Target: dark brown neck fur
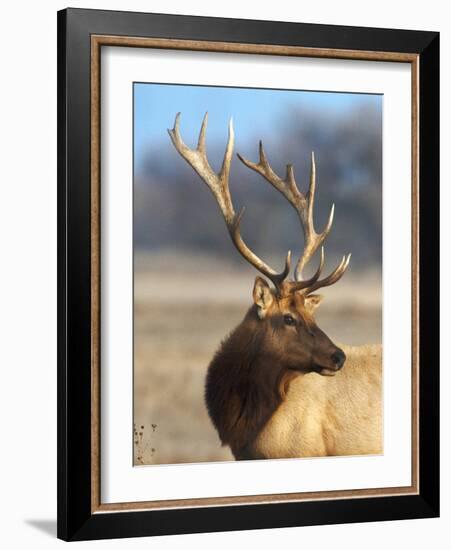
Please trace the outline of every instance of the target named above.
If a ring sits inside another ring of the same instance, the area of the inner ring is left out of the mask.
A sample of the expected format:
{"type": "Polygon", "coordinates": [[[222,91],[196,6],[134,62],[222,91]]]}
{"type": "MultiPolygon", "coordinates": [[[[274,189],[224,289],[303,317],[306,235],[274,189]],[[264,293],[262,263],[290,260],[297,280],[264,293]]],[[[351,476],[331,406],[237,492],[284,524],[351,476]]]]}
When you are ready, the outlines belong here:
{"type": "Polygon", "coordinates": [[[278,358],[272,357],[270,351],[264,347],[268,331],[272,330],[269,322],[263,322],[258,319],[256,307],[254,305],[248,312],[243,321],[221,345],[209,366],[207,377],[205,398],[209,414],[219,434],[222,443],[229,446],[237,459],[246,458],[246,449],[254,440],[280,404],[284,395],[289,374],[279,364],[278,358]]]}

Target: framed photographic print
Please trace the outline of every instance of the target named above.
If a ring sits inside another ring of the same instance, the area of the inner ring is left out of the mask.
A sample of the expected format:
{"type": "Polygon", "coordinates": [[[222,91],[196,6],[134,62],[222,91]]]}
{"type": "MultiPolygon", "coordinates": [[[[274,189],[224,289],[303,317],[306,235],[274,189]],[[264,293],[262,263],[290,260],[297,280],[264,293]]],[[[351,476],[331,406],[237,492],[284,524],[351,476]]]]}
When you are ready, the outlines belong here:
{"type": "Polygon", "coordinates": [[[439,34],[429,32],[70,9],[58,13],[59,358],[58,383],[58,537],[75,540],[430,517],[439,514],[438,290],[439,34]]]}

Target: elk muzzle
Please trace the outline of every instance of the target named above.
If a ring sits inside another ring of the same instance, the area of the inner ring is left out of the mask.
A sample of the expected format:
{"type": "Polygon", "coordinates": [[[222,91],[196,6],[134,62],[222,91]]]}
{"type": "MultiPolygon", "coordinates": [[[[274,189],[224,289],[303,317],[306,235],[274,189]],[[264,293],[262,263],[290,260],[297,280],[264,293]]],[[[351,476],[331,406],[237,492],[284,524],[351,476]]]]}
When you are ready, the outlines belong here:
{"type": "Polygon", "coordinates": [[[343,366],[345,362],[346,358],[346,356],[344,352],[340,349],[336,350],[331,356],[332,363],[334,363],[336,368],[336,370],[340,370],[343,366]]]}
{"type": "Polygon", "coordinates": [[[335,346],[332,352],[319,358],[314,358],[314,364],[312,370],[317,373],[324,376],[334,376],[338,371],[342,369],[344,365],[346,360],[346,356],[343,350],[335,346]]]}

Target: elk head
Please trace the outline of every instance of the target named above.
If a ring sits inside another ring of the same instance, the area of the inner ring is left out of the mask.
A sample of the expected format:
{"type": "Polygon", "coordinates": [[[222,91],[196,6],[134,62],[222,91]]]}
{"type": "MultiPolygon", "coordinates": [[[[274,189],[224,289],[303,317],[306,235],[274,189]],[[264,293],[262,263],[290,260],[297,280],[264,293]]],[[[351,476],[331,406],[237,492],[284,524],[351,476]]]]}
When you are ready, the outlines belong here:
{"type": "Polygon", "coordinates": [[[254,339],[263,343],[262,352],[271,357],[272,363],[285,370],[300,372],[316,372],[323,375],[334,375],[345,363],[346,356],[317,325],[314,319],[314,312],[323,298],[314,292],[320,288],[332,285],[341,278],[348,266],[351,254],[344,256],[339,264],[328,276],[321,278],[324,262],[324,242],[331,229],[334,213],[333,205],[324,231],[317,233],[314,229],[313,212],[316,182],[315,158],[312,152],[310,182],[307,194],[302,194],[296,183],[292,164],[287,164],[285,179],[280,178],[271,168],[260,141],[258,163],[251,162],[238,154],[238,158],[249,168],[258,173],[285,197],[298,214],[304,237],[304,250],[296,266],[293,280],[287,279],[291,265],[291,251],[287,253],[284,269],[280,272],[275,271],[255,254],[246,244],[240,235],[240,223],[244,212],[244,208],[237,214],[234,209],[229,189],[229,176],[234,144],[234,135],[232,121],[230,121],[228,139],[221,170],[216,174],[209,164],[206,153],[206,139],[207,113],[203,120],[196,149],[189,149],[181,138],[179,126],[181,113],[177,113],[173,129],[167,130],[176,149],[207,185],[214,196],[221,211],[233,243],[241,255],[272,283],[273,288],[261,277],[256,278],[253,291],[254,304],[244,321],[251,330],[265,337],[254,339]],[[319,265],[313,276],[307,279],[303,278],[303,270],[318,249],[320,253],[319,265]]]}

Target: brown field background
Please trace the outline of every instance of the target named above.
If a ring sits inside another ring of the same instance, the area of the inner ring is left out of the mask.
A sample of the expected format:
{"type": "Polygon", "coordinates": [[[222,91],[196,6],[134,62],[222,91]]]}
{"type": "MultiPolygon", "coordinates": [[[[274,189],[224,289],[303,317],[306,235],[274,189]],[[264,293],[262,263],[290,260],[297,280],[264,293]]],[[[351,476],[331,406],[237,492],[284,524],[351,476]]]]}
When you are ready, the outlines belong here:
{"type": "MultiPolygon", "coordinates": [[[[228,261],[209,257],[159,252],[136,252],[135,257],[134,302],[134,465],[232,460],[232,456],[228,448],[221,447],[218,436],[209,419],[204,402],[204,381],[208,365],[221,340],[238,324],[251,304],[251,295],[255,271],[246,266],[242,268],[228,261]]],[[[353,272],[352,263],[347,273],[339,283],[323,290],[325,299],[317,315],[317,323],[335,342],[349,344],[380,343],[382,339],[382,291],[380,274],[377,270],[353,272]]]]}

